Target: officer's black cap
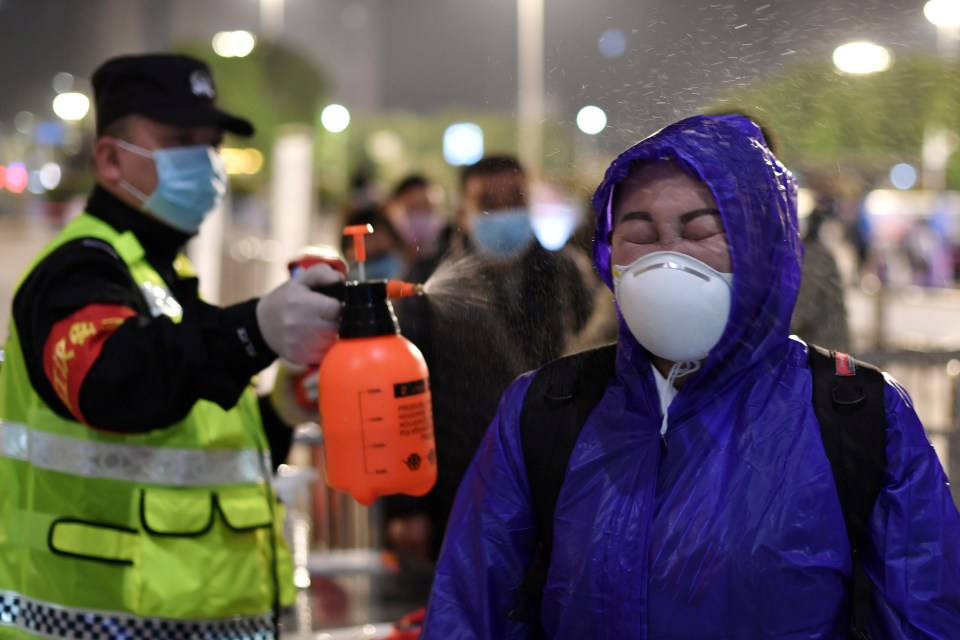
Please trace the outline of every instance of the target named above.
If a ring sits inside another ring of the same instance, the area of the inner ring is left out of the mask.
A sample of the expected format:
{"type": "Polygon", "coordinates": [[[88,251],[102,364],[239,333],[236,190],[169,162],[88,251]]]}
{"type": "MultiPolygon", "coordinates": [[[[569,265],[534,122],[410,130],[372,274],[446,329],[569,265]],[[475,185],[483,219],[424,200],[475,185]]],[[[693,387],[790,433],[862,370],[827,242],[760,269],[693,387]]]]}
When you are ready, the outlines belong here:
{"type": "Polygon", "coordinates": [[[139,114],[160,122],[181,126],[195,126],[216,125],[224,130],[245,136],[251,135],[255,129],[249,121],[223,111],[215,106],[216,91],[209,67],[204,62],[188,56],[169,54],[147,54],[115,57],[102,64],[94,73],[92,80],[94,92],[98,135],[103,133],[105,127],[119,118],[132,114],[139,114]]]}

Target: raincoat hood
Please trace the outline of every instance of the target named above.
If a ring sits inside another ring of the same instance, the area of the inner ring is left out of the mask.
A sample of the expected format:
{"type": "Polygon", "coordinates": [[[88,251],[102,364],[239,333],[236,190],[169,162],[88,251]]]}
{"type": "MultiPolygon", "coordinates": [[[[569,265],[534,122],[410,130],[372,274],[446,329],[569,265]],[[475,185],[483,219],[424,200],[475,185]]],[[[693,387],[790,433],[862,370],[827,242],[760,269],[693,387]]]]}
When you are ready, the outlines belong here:
{"type": "MultiPolygon", "coordinates": [[[[743,115],[692,116],[664,128],[621,153],[609,167],[593,198],[597,219],[594,243],[594,264],[601,279],[613,290],[610,235],[613,228],[612,202],[616,186],[628,176],[635,162],[672,160],[711,189],[718,206],[726,233],[733,267],[734,281],[730,317],[720,341],[707,358],[702,371],[723,369],[731,373],[785,349],[800,280],[802,248],[798,227],[796,201],[797,188],[795,178],[771,153],[758,126],[743,115]]],[[[627,352],[641,349],[620,316],[619,342],[627,352]]]]}

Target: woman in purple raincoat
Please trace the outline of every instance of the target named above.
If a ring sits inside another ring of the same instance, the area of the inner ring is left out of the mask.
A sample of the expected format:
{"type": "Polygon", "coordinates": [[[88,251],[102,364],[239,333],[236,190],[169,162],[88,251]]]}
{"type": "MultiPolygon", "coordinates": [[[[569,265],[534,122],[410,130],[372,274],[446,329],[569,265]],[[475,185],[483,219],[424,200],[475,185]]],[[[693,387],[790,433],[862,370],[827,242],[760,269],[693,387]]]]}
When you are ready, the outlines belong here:
{"type": "MultiPolygon", "coordinates": [[[[689,118],[667,127],[626,151],[612,163],[593,200],[598,217],[593,260],[601,277],[616,293],[620,325],[615,376],[585,423],[571,455],[556,506],[554,543],[539,616],[547,637],[560,639],[759,638],[846,638],[850,622],[847,586],[853,565],[841,507],[811,401],[811,378],[806,345],[787,336],[800,278],[802,251],[796,220],[796,187],[793,177],[770,153],[758,128],[744,117],[727,115],[689,118]]],[[[874,585],[870,623],[871,638],[960,638],[960,518],[951,498],[946,478],[905,390],[888,376],[885,389],[887,467],[868,525],[862,564],[874,585]]],[[[533,638],[537,630],[507,617],[538,541],[519,433],[520,410],[532,376],[526,375],[510,386],[460,489],[438,566],[422,638],[533,638]]]]}

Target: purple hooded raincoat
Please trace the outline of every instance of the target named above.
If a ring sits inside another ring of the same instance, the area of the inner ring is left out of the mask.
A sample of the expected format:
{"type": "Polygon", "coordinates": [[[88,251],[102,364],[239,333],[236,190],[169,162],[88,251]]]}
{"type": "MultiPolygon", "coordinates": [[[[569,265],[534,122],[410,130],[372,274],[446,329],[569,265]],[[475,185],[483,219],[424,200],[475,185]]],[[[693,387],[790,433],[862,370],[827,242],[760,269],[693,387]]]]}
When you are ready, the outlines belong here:
{"type": "MultiPolygon", "coordinates": [[[[594,256],[599,275],[610,286],[610,194],[635,160],[674,159],[711,188],[720,209],[731,253],[734,277],[731,311],[726,330],[698,373],[692,374],[670,406],[665,442],[661,442],[659,400],[647,355],[621,320],[616,374],[579,435],[557,503],[553,553],[543,598],[542,621],[548,637],[572,640],[818,638],[847,638],[851,558],[842,513],[811,401],[811,377],[804,344],[787,336],[799,284],[802,249],[797,229],[795,179],[770,154],[756,125],[740,116],[696,116],[671,125],[627,150],[612,163],[593,200],[598,217],[594,256]]],[[[868,526],[864,565],[875,585],[871,624],[873,638],[960,638],[960,517],[952,501],[946,478],[905,390],[889,376],[885,396],[888,468],[868,526]]],[[[519,434],[520,408],[531,379],[528,373],[510,387],[461,486],[442,551],[422,637],[429,640],[534,638],[531,627],[506,618],[537,542],[519,434]]]]}

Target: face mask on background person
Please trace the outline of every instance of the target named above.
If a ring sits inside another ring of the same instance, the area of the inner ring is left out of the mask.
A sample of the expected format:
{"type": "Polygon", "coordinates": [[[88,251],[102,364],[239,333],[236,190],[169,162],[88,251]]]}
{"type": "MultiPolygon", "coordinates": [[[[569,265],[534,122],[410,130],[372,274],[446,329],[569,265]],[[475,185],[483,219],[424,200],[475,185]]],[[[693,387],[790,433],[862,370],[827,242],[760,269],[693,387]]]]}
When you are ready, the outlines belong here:
{"type": "MultiPolygon", "coordinates": [[[[365,262],[365,276],[367,280],[374,280],[389,279],[397,277],[402,267],[402,261],[398,251],[390,251],[373,257],[369,257],[365,262]]],[[[347,280],[357,280],[359,277],[359,266],[355,263],[349,267],[347,280]]]]}
{"type": "Polygon", "coordinates": [[[653,354],[676,363],[701,360],[715,347],[725,328],[730,311],[733,274],[719,272],[701,261],[682,253],[664,251],[644,255],[627,266],[614,265],[613,270],[616,300],[627,326],[640,344],[653,354]]]}
{"type": "Polygon", "coordinates": [[[506,261],[517,258],[523,254],[535,240],[528,210],[524,208],[512,208],[490,211],[474,216],[471,237],[476,248],[482,254],[501,261],[506,261]]]}
{"type": "Polygon", "coordinates": [[[407,246],[414,247],[420,251],[429,253],[434,250],[442,225],[441,221],[437,215],[428,211],[409,211],[395,226],[397,231],[407,246]]]}
{"type": "Polygon", "coordinates": [[[123,179],[119,185],[141,201],[141,208],[170,226],[188,234],[195,233],[205,218],[222,200],[226,192],[227,176],[220,154],[211,145],[200,145],[159,149],[151,151],[122,140],[117,140],[118,147],[154,160],[158,178],[156,190],[147,196],[123,179]]]}

